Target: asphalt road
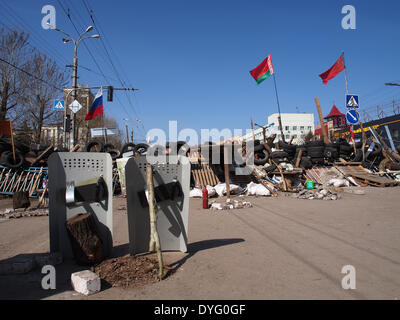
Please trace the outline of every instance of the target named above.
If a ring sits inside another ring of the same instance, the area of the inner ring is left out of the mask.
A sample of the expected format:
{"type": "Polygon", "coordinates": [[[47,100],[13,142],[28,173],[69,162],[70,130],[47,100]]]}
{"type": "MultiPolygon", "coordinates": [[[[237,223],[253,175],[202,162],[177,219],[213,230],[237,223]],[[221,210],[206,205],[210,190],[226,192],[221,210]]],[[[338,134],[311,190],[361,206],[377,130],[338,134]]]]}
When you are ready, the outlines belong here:
{"type": "MultiPolygon", "coordinates": [[[[400,187],[390,188],[364,188],[366,195],[343,194],[338,201],[304,200],[283,196],[276,198],[247,198],[254,204],[253,208],[222,211],[201,210],[201,199],[192,199],[190,204],[188,253],[164,253],[166,263],[179,267],[177,272],[161,282],[134,289],[108,288],[93,296],[85,297],[73,292],[69,281],[71,272],[81,269],[69,261],[57,267],[57,289],[47,291],[40,288],[41,275],[40,271],[18,276],[0,276],[0,298],[5,299],[167,299],[397,299],[400,295],[400,214],[399,205],[400,187]],[[343,290],[342,285],[342,268],[347,265],[354,266],[356,273],[356,289],[343,290]]],[[[0,261],[21,254],[43,253],[49,250],[47,217],[33,217],[14,220],[0,221],[0,261]]],[[[126,211],[117,209],[124,205],[124,199],[114,198],[114,236],[115,256],[127,253],[128,236],[126,211]]]]}

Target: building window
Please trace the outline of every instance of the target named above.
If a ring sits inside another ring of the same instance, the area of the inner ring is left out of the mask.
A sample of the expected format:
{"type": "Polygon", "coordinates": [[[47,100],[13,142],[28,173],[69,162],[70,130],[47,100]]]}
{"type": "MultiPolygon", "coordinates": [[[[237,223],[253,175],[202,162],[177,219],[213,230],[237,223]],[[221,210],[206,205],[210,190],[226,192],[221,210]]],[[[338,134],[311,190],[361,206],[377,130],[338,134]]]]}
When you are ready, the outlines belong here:
{"type": "Polygon", "coordinates": [[[288,135],[285,136],[286,139],[290,139],[290,136],[288,135]]]}
{"type": "Polygon", "coordinates": [[[308,126],[307,129],[310,130],[313,128],[310,126],[308,126]]]}
{"type": "Polygon", "coordinates": [[[293,126],[293,130],[297,130],[297,126],[293,126]]]}
{"type": "Polygon", "coordinates": [[[300,130],[304,130],[304,126],[300,126],[300,130]]]}
{"type": "Polygon", "coordinates": [[[289,130],[289,126],[285,126],[285,130],[288,131],[289,130]]]}

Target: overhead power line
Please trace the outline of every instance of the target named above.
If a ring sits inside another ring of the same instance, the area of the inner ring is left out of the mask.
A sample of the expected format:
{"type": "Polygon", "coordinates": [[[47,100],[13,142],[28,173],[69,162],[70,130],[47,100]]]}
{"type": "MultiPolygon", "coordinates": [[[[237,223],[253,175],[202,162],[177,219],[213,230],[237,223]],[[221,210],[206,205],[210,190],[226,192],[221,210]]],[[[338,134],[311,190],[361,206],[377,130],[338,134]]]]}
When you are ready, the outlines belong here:
{"type": "Polygon", "coordinates": [[[0,61],[5,63],[24,73],[35,79],[47,84],[48,85],[58,90],[63,91],[63,89],[59,88],[48,82],[42,79],[19,67],[1,58],[0,57],[0,61]]]}

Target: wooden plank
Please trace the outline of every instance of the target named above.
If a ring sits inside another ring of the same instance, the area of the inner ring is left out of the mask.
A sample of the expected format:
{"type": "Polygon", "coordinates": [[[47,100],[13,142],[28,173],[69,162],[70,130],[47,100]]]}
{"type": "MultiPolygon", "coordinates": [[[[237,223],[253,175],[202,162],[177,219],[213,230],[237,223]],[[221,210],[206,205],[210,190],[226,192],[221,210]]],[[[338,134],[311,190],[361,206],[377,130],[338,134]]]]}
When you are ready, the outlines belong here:
{"type": "Polygon", "coordinates": [[[47,149],[40,154],[32,163],[31,165],[33,166],[35,164],[45,157],[53,148],[53,145],[50,145],[47,149]]]}

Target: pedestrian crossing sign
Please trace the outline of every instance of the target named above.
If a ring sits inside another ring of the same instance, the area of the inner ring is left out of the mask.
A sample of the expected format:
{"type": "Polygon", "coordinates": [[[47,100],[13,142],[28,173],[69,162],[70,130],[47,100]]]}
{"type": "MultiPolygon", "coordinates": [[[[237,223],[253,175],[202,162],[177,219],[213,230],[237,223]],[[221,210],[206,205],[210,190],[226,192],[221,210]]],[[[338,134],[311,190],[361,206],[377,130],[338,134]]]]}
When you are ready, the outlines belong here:
{"type": "Polygon", "coordinates": [[[349,108],[353,109],[354,108],[359,108],[359,99],[358,95],[346,95],[346,107],[349,108]]]}
{"type": "Polygon", "coordinates": [[[57,111],[64,111],[65,107],[65,103],[64,100],[55,100],[54,103],[54,110],[57,111]]]}

